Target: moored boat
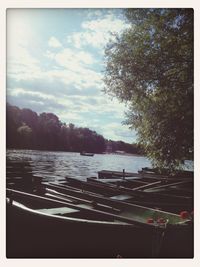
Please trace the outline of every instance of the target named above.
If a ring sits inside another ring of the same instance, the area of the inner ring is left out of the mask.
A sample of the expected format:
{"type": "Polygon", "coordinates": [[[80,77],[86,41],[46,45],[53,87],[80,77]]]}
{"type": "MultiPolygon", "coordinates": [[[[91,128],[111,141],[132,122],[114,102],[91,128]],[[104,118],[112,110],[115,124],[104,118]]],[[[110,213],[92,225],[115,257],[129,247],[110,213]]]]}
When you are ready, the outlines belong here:
{"type": "Polygon", "coordinates": [[[89,200],[81,195],[70,194],[70,192],[61,195],[59,192],[45,190],[41,196],[29,193],[7,189],[7,257],[40,257],[91,258],[106,257],[110,258],[115,257],[119,254],[123,257],[133,258],[138,257],[192,257],[192,233],[193,229],[191,220],[187,217],[181,217],[175,214],[139,206],[112,201],[112,203],[100,201],[95,198],[89,200]]]}
{"type": "Polygon", "coordinates": [[[91,156],[89,157],[94,156],[94,153],[82,152],[81,151],[80,155],[85,156],[91,156]]]}
{"type": "Polygon", "coordinates": [[[124,200],[133,203],[149,207],[159,208],[164,210],[178,213],[183,210],[193,211],[193,194],[189,195],[183,195],[177,194],[177,189],[174,194],[169,191],[160,190],[166,188],[163,186],[171,185],[175,183],[167,183],[162,184],[160,181],[140,184],[141,181],[136,180],[130,181],[128,177],[127,180],[116,180],[116,182],[109,183],[104,179],[89,179],[86,181],[84,181],[69,177],[66,177],[67,184],[71,185],[75,187],[94,192],[99,193],[107,197],[117,198],[120,199],[120,196],[125,196],[124,200]],[[155,190],[160,186],[162,188],[159,190],[155,190]],[[132,186],[136,183],[136,187],[132,186]],[[128,187],[126,184],[127,181],[128,187]]]}

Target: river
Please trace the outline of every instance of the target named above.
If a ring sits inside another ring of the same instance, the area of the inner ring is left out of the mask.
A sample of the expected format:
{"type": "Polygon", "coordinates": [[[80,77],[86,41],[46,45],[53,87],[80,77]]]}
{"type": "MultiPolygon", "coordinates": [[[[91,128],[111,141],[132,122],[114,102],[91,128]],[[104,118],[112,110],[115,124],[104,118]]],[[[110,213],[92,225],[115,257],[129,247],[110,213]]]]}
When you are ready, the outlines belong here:
{"type": "Polygon", "coordinates": [[[146,157],[133,155],[103,154],[96,154],[92,157],[82,156],[78,153],[68,152],[42,151],[36,150],[22,150],[8,149],[7,152],[7,178],[20,178],[21,176],[30,175],[42,177],[43,180],[54,181],[58,180],[67,176],[85,180],[88,177],[97,176],[98,171],[105,169],[110,170],[117,171],[121,171],[124,169],[128,172],[137,172],[143,167],[151,167],[151,163],[146,157]]]}
{"type": "MultiPolygon", "coordinates": [[[[124,169],[128,172],[138,172],[141,168],[146,167],[151,167],[151,163],[146,157],[134,155],[104,154],[96,154],[92,157],[82,156],[78,153],[70,152],[62,152],[48,151],[8,149],[6,154],[7,158],[7,178],[19,178],[25,177],[29,175],[41,177],[44,181],[54,181],[62,179],[66,176],[80,179],[84,180],[88,177],[97,177],[97,172],[104,169],[108,170],[121,171],[124,169]]],[[[188,161],[187,163],[188,169],[193,169],[193,164],[188,161]]]]}

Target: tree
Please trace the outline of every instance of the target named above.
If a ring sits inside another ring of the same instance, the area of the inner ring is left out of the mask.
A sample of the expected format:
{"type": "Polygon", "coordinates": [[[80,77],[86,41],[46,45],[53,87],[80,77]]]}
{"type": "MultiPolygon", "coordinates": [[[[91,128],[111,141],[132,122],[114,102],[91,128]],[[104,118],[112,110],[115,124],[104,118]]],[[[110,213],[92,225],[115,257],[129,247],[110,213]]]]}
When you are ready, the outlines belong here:
{"type": "Polygon", "coordinates": [[[6,139],[7,147],[10,148],[16,147],[17,149],[19,146],[19,135],[17,131],[18,127],[22,126],[21,125],[21,122],[20,117],[21,111],[18,107],[14,106],[12,106],[8,103],[7,102],[6,109],[6,139]]]}
{"type": "Polygon", "coordinates": [[[138,140],[145,150],[149,158],[152,159],[153,165],[162,168],[168,167],[170,171],[180,166],[183,161],[193,155],[193,9],[129,9],[125,11],[125,17],[131,26],[119,36],[116,35],[116,39],[108,44],[105,50],[106,69],[105,74],[106,92],[127,103],[129,107],[126,123],[136,130],[138,134],[138,140]]]}
{"type": "Polygon", "coordinates": [[[38,132],[39,146],[44,149],[50,149],[54,150],[58,149],[59,139],[61,128],[61,123],[56,115],[52,113],[46,113],[44,112],[40,114],[38,120],[38,132]]]}
{"type": "MultiPolygon", "coordinates": [[[[31,110],[29,109],[21,109],[17,107],[12,106],[7,103],[7,108],[6,115],[7,119],[6,128],[6,132],[7,136],[6,141],[7,148],[34,149],[46,150],[67,151],[79,152],[84,151],[96,153],[101,153],[105,151],[108,140],[104,139],[104,137],[93,131],[88,128],[77,127],[73,124],[66,125],[66,123],[62,123],[56,115],[52,113],[46,113],[44,112],[39,115],[31,110]]],[[[124,151],[134,153],[138,151],[130,144],[122,142],[117,142],[111,141],[115,150],[119,150],[123,148],[124,151]]]]}
{"type": "Polygon", "coordinates": [[[37,113],[32,111],[32,110],[25,108],[23,108],[20,113],[20,119],[23,125],[25,123],[26,125],[30,127],[32,131],[31,136],[30,142],[32,147],[36,147],[38,140],[37,142],[38,122],[38,117],[37,113]]]}
{"type": "Polygon", "coordinates": [[[24,147],[29,148],[31,146],[30,139],[31,141],[32,130],[29,126],[24,123],[23,122],[22,126],[20,126],[17,130],[17,131],[19,134],[21,138],[20,139],[21,146],[23,147],[26,146],[24,147]]]}

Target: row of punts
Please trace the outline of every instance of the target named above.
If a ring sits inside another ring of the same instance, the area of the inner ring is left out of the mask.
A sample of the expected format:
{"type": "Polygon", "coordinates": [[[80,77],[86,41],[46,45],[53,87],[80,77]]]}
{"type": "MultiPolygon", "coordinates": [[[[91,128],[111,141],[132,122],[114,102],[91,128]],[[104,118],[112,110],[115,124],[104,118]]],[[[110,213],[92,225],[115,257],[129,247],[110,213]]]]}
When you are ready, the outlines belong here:
{"type": "Polygon", "coordinates": [[[98,177],[90,177],[83,181],[69,176],[59,181],[38,183],[38,178],[36,185],[24,190],[22,185],[7,183],[7,256],[13,258],[25,257],[30,258],[113,258],[119,257],[132,258],[188,258],[193,257],[193,179],[192,175],[185,174],[174,177],[162,176],[146,170],[137,174],[121,172],[112,172],[104,170],[98,177]]]}

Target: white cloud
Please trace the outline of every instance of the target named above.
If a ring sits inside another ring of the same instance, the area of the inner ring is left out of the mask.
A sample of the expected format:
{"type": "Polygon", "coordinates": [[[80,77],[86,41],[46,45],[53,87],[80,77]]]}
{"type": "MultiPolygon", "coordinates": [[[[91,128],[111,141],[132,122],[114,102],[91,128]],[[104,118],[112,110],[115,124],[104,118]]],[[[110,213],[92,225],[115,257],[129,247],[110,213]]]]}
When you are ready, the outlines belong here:
{"type": "Polygon", "coordinates": [[[56,100],[55,96],[49,94],[45,94],[41,92],[30,91],[23,88],[16,88],[12,89],[8,88],[7,91],[10,96],[14,96],[25,95],[35,96],[42,99],[46,100],[51,99],[56,100]]]}
{"type": "Polygon", "coordinates": [[[43,101],[39,101],[31,100],[30,99],[29,104],[31,104],[39,106],[45,106],[45,102],[43,101]]]}
{"type": "Polygon", "coordinates": [[[62,47],[62,45],[58,39],[52,36],[49,40],[48,43],[49,46],[54,48],[58,48],[62,47]]]}
{"type": "Polygon", "coordinates": [[[89,19],[96,18],[102,16],[103,16],[104,10],[102,9],[94,9],[96,10],[93,9],[91,10],[87,10],[87,18],[89,19]]]}
{"type": "Polygon", "coordinates": [[[86,65],[90,65],[94,63],[94,59],[90,53],[82,51],[78,52],[74,50],[68,48],[64,48],[60,53],[55,54],[54,58],[58,64],[64,67],[75,70],[84,64],[86,65]]]}
{"type": "Polygon", "coordinates": [[[13,78],[17,80],[32,80],[36,78],[40,75],[41,71],[38,61],[30,55],[28,51],[24,49],[22,49],[19,54],[18,59],[17,57],[15,58],[9,59],[7,65],[7,76],[11,78],[13,78]]]}
{"type": "Polygon", "coordinates": [[[105,138],[111,139],[117,141],[126,139],[130,143],[134,141],[136,137],[136,135],[135,131],[129,129],[128,126],[124,125],[123,126],[120,122],[118,123],[108,123],[107,125],[103,125],[102,130],[103,133],[105,138]]]}
{"type": "MultiPolygon", "coordinates": [[[[79,122],[83,120],[83,119],[79,112],[75,111],[68,111],[64,110],[66,111],[62,111],[58,114],[60,119],[62,122],[73,123],[79,122]]],[[[80,126],[80,123],[79,124],[80,126]]]]}
{"type": "Polygon", "coordinates": [[[21,81],[32,82],[36,85],[35,88],[37,91],[37,83],[39,83],[40,90],[46,91],[45,86],[49,87],[51,82],[55,86],[61,82],[66,85],[71,85],[80,91],[89,88],[93,87],[99,89],[102,87],[102,74],[92,69],[92,66],[96,61],[90,53],[83,51],[77,51],[73,49],[66,48],[58,52],[52,52],[48,50],[45,55],[49,60],[49,65],[48,69],[42,69],[40,65],[40,61],[36,59],[29,53],[28,48],[18,46],[18,53],[8,53],[8,78],[11,78],[16,81],[21,81]],[[41,86],[43,82],[44,86],[41,86]]]}
{"type": "MultiPolygon", "coordinates": [[[[69,107],[71,111],[79,114],[79,118],[83,119],[84,115],[83,113],[85,113],[89,112],[93,114],[95,114],[98,107],[95,105],[91,103],[93,102],[89,100],[91,100],[95,101],[96,97],[90,98],[86,96],[68,96],[67,99],[60,99],[60,103],[64,105],[64,104],[69,107]]],[[[87,119],[86,117],[85,119],[87,119]]]]}
{"type": "MultiPolygon", "coordinates": [[[[72,84],[78,89],[82,90],[85,88],[93,87],[101,89],[102,85],[102,74],[92,69],[92,66],[96,61],[90,53],[83,51],[78,51],[70,48],[66,48],[61,51],[57,53],[53,53],[47,50],[46,56],[55,62],[60,69],[55,69],[46,71],[45,76],[49,76],[51,78],[56,79],[60,79],[67,85],[72,84]]],[[[55,63],[51,64],[55,67],[55,63]]]]}
{"type": "Polygon", "coordinates": [[[7,74],[8,76],[16,79],[16,80],[27,79],[33,79],[38,76],[39,73],[41,72],[39,60],[32,56],[29,50],[28,41],[26,43],[24,39],[17,38],[16,40],[12,34],[11,28],[8,32],[10,37],[8,37],[7,56],[7,74]]]}
{"type": "Polygon", "coordinates": [[[27,12],[22,9],[9,9],[7,15],[7,74],[12,77],[18,80],[29,78],[27,79],[34,78],[40,72],[39,61],[31,55],[29,48],[33,46],[33,42],[37,39],[36,34],[32,27],[31,20],[27,12]]]}
{"type": "Polygon", "coordinates": [[[100,114],[110,114],[113,118],[117,118],[121,120],[123,120],[124,117],[125,107],[124,103],[119,102],[115,97],[115,99],[111,99],[105,95],[101,93],[100,95],[96,97],[97,103],[97,107],[100,107],[95,111],[100,114]]]}
{"type": "Polygon", "coordinates": [[[47,50],[45,54],[46,57],[50,59],[54,59],[55,55],[54,53],[48,50],[47,50]]]}
{"type": "Polygon", "coordinates": [[[57,70],[58,69],[48,71],[43,74],[43,79],[45,84],[45,79],[49,79],[50,80],[56,84],[56,81],[61,82],[62,82],[67,86],[72,86],[81,92],[85,89],[92,88],[93,86],[96,90],[100,90],[102,82],[101,81],[101,74],[89,69],[77,67],[77,72],[76,70],[76,66],[69,65],[71,66],[68,67],[73,69],[69,69],[57,70]]]}
{"type": "Polygon", "coordinates": [[[114,35],[109,34],[112,33],[119,33],[123,30],[129,27],[129,25],[122,20],[121,19],[117,19],[112,13],[110,13],[101,18],[86,21],[81,24],[83,31],[73,33],[72,35],[67,37],[67,39],[69,43],[73,43],[76,48],[80,48],[87,45],[90,45],[97,48],[103,48],[110,39],[114,41],[114,35]]]}
{"type": "Polygon", "coordinates": [[[85,29],[97,32],[102,32],[107,33],[108,31],[113,32],[119,32],[124,29],[124,28],[128,26],[122,20],[118,19],[111,15],[107,15],[106,17],[102,19],[93,20],[89,21],[86,21],[82,23],[82,28],[85,29]]]}

